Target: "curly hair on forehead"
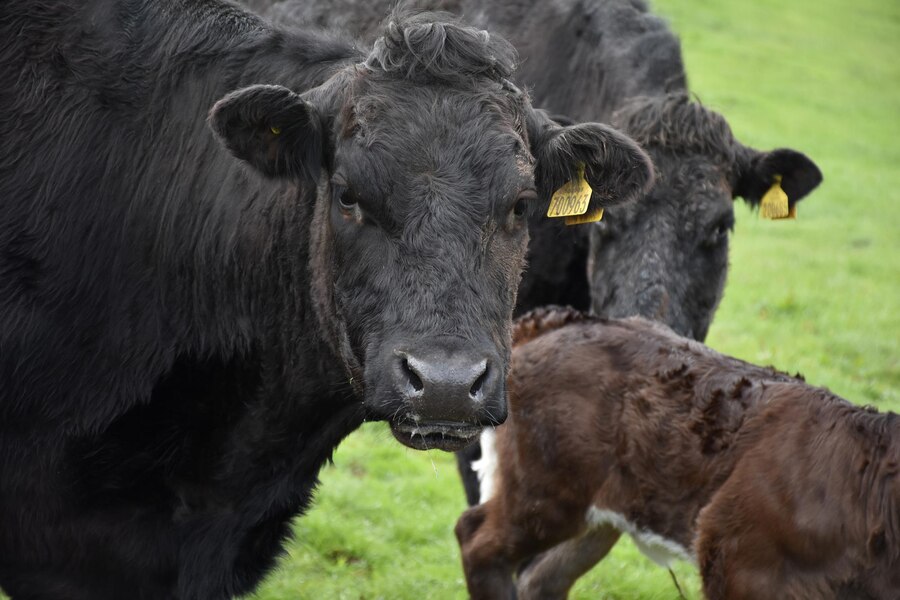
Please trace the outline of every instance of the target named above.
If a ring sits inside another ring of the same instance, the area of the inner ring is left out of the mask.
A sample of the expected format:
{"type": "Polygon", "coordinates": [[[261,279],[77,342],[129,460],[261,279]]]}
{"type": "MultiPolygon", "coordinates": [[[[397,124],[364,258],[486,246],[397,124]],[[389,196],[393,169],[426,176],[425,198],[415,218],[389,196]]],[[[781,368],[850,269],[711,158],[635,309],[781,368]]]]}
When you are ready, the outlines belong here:
{"type": "Polygon", "coordinates": [[[676,92],[659,96],[633,97],[613,114],[612,124],[646,147],[656,146],[673,151],[686,151],[699,153],[718,158],[726,165],[734,162],[737,145],[727,121],[719,114],[694,101],[685,92],[676,92]]]}
{"type": "Polygon", "coordinates": [[[438,82],[453,85],[467,86],[482,78],[501,83],[512,74],[517,65],[518,55],[512,45],[501,37],[482,30],[464,25],[453,15],[440,12],[419,12],[398,8],[392,12],[365,63],[367,68],[401,76],[412,81],[438,82]]]}

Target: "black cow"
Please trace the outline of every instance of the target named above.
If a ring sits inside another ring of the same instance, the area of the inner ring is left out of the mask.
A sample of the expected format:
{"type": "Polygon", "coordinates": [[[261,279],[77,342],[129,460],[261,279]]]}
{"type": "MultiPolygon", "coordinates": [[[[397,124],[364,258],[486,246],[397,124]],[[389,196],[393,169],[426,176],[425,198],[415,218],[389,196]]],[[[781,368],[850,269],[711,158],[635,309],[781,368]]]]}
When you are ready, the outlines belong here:
{"type": "Polygon", "coordinates": [[[223,598],[249,592],[274,563],[293,517],[308,507],[319,469],[339,441],[365,419],[388,419],[398,439],[411,447],[457,448],[487,424],[503,420],[510,320],[527,241],[525,214],[585,163],[595,206],[635,198],[652,178],[649,160],[632,141],[601,124],[557,127],[508,81],[516,57],[511,47],[498,37],[435,16],[396,14],[368,55],[340,36],[278,28],[226,2],[32,1],[0,7],[0,317],[0,586],[16,599],[223,598]]]}
{"type": "Polygon", "coordinates": [[[638,315],[662,321],[684,336],[703,341],[724,288],[727,270],[728,239],[734,223],[733,198],[740,197],[755,207],[779,174],[791,207],[818,185],[823,177],[815,164],[803,154],[786,148],[762,153],[735,140],[724,117],[689,99],[679,40],[662,19],[649,13],[645,2],[638,0],[572,0],[549,3],[508,1],[490,7],[482,22],[508,35],[524,59],[517,79],[530,85],[534,103],[577,120],[607,121],[632,135],[649,152],[660,175],[640,206],[618,210],[589,229],[591,241],[587,256],[592,312],[612,318],[638,315]]]}

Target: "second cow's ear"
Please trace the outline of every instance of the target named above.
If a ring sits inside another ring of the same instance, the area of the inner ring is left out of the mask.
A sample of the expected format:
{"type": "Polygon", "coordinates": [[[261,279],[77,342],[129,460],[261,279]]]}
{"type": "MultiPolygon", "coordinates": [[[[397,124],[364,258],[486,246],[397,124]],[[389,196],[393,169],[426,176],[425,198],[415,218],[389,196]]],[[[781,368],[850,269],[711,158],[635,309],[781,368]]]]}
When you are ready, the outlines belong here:
{"type": "Polygon", "coordinates": [[[532,153],[536,160],[536,182],[543,201],[548,201],[554,191],[577,176],[579,165],[584,165],[584,174],[593,191],[589,210],[632,201],[648,191],[654,179],[654,172],[651,160],[636,142],[624,134],[608,126],[597,123],[587,123],[565,126],[561,126],[553,120],[542,110],[534,110],[529,114],[528,129],[532,153]]]}
{"type": "Polygon", "coordinates": [[[761,152],[745,147],[739,155],[739,172],[738,181],[733,195],[743,197],[750,205],[757,206],[763,196],[780,176],[781,185],[791,206],[815,189],[823,179],[821,172],[815,163],[805,155],[792,149],[777,149],[770,152],[761,152]]]}
{"type": "Polygon", "coordinates": [[[228,149],[238,158],[245,161],[268,177],[316,180],[323,163],[323,147],[321,119],[315,107],[287,88],[273,85],[254,85],[231,93],[220,100],[212,107],[209,117],[210,126],[228,149]]]}

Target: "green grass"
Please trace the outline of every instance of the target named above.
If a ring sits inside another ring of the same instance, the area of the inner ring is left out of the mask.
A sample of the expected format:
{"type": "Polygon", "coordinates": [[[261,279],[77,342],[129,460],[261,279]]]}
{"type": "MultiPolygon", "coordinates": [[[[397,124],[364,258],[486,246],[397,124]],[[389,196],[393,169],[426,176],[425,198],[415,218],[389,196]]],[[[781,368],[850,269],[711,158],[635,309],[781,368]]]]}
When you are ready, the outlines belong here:
{"type": "MultiPolygon", "coordinates": [[[[826,175],[824,185],[801,204],[797,221],[765,222],[742,206],[738,207],[728,288],[707,342],[716,349],[752,361],[803,373],[812,384],[822,385],[855,402],[900,411],[900,112],[900,3],[889,0],[821,0],[730,2],[707,0],[656,0],[655,7],[681,36],[692,90],[706,105],[726,115],[740,141],[761,149],[790,146],[809,154],[826,175]]],[[[452,528],[465,503],[451,456],[441,453],[420,453],[400,447],[381,424],[371,424],[349,437],[335,455],[335,466],[325,468],[315,507],[295,524],[295,539],[278,567],[252,599],[464,599],[464,584],[452,528]]],[[[667,573],[640,556],[628,540],[622,540],[605,560],[575,587],[574,599],[673,599],[678,597],[667,573]]],[[[699,582],[691,566],[681,564],[676,571],[689,599],[699,598],[699,582]]]]}
{"type": "MultiPolygon", "coordinates": [[[[707,342],[714,348],[745,359],[803,373],[811,383],[825,386],[855,402],[900,412],[900,76],[900,3],[883,0],[828,0],[729,2],[706,0],[656,0],[655,7],[681,36],[691,88],[703,103],[727,116],[739,140],[760,149],[792,146],[814,158],[826,176],[823,185],[800,205],[797,221],[766,222],[739,203],[728,286],[707,342]]],[[[402,448],[376,423],[351,436],[338,450],[334,466],[324,470],[316,507],[297,522],[289,556],[254,596],[255,600],[340,598],[355,599],[465,598],[464,586],[452,527],[464,504],[452,457],[439,453],[422,454],[402,448]]],[[[677,599],[669,574],[643,558],[626,539],[574,589],[574,599],[677,599]]],[[[680,565],[676,572],[688,598],[699,598],[699,580],[690,565],[680,565]]]]}

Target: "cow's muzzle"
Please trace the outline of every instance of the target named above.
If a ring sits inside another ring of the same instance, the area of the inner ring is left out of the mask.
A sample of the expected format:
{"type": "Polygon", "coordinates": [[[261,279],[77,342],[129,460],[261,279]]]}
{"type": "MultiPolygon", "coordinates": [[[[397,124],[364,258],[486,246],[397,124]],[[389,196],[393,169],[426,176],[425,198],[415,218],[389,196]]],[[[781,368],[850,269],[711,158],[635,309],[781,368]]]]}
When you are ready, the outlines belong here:
{"type": "Polygon", "coordinates": [[[475,441],[484,426],[501,424],[506,416],[506,405],[504,380],[505,368],[493,348],[454,337],[439,337],[417,344],[399,343],[387,344],[380,361],[382,378],[375,417],[389,420],[394,436],[402,443],[416,449],[437,449],[455,451],[475,441]]]}

